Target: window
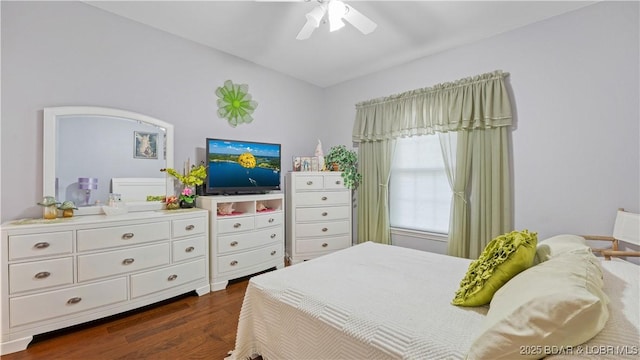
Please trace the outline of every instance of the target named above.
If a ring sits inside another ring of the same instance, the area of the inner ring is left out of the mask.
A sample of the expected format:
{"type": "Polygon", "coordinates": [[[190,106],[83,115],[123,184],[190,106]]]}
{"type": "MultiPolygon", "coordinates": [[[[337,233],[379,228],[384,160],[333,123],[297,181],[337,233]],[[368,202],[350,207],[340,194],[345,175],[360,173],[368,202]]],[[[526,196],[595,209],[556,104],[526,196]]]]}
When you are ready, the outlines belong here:
{"type": "Polygon", "coordinates": [[[451,197],[451,191],[446,174],[438,135],[427,135],[407,138],[401,138],[397,140],[394,158],[392,162],[389,192],[390,212],[390,227],[446,234],[449,229],[449,224],[451,197]]]}

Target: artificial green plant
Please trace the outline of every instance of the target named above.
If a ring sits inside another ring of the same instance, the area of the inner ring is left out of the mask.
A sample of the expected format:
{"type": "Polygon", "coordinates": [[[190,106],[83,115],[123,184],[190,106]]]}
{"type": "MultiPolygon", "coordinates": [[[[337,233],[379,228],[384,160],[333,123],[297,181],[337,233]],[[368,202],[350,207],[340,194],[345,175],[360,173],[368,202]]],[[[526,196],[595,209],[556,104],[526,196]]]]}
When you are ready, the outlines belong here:
{"type": "Polygon", "coordinates": [[[345,186],[350,189],[357,189],[362,179],[362,175],[358,171],[357,167],[358,159],[356,151],[354,150],[347,149],[345,145],[338,145],[330,148],[329,153],[323,157],[326,165],[329,170],[334,170],[332,165],[337,164],[337,171],[341,171],[345,186]]]}

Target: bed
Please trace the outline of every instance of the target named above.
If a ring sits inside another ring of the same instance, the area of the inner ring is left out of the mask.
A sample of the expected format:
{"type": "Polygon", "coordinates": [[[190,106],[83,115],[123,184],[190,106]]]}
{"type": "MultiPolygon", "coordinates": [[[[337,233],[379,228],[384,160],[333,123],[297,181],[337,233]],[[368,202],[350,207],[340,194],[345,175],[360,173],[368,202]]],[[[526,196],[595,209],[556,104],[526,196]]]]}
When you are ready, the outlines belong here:
{"type": "Polygon", "coordinates": [[[122,202],[146,202],[150,196],[154,198],[163,197],[167,192],[167,181],[165,177],[159,178],[111,178],[112,193],[120,194],[122,202]]]}
{"type": "MultiPolygon", "coordinates": [[[[248,284],[239,320],[235,347],[228,359],[247,359],[260,354],[264,360],[279,359],[465,359],[485,328],[489,306],[463,307],[451,305],[452,298],[470,264],[469,260],[388,245],[367,242],[313,260],[268,273],[253,277],[248,284]]],[[[638,288],[640,280],[640,267],[615,258],[613,261],[601,261],[605,291],[611,302],[602,304],[610,313],[604,329],[580,348],[520,348],[519,352],[527,358],[573,359],[590,355],[594,358],[606,358],[607,353],[612,358],[637,358],[640,339],[640,316],[638,310],[638,288]]]]}

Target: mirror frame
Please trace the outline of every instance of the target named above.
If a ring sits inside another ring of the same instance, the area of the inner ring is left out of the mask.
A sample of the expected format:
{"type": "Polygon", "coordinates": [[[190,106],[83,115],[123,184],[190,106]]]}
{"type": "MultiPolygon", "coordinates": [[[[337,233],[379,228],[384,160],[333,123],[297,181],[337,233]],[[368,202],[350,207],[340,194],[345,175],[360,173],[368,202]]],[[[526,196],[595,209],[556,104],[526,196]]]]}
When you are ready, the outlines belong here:
{"type": "MultiPolygon", "coordinates": [[[[52,196],[55,192],[57,157],[57,128],[59,117],[73,115],[102,116],[127,119],[142,122],[165,129],[166,133],[166,155],[165,159],[167,168],[174,168],[174,128],[172,124],[163,121],[149,116],[129,111],[111,108],[90,106],[64,106],[62,107],[50,107],[44,108],[43,125],[43,196],[52,196]]],[[[126,204],[129,211],[161,210],[164,204],[157,202],[135,202],[126,204]]],[[[101,206],[78,207],[75,213],[77,215],[89,215],[104,214],[101,206]]],[[[166,187],[168,196],[173,194],[173,179],[169,176],[165,176],[167,180],[166,187]]]]}

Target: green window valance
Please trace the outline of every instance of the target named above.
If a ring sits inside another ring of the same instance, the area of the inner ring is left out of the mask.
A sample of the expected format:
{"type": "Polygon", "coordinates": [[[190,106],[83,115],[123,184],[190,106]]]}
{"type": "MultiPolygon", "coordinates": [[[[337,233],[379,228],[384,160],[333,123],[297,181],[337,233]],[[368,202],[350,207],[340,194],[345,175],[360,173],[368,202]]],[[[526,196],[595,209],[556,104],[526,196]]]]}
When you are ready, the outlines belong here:
{"type": "Polygon", "coordinates": [[[408,136],[431,134],[435,132],[444,132],[485,128],[493,128],[512,125],[512,116],[509,97],[503,79],[510,74],[498,70],[493,72],[403,93],[386,97],[366,101],[356,104],[356,118],[353,131],[353,142],[376,141],[408,136]]]}

